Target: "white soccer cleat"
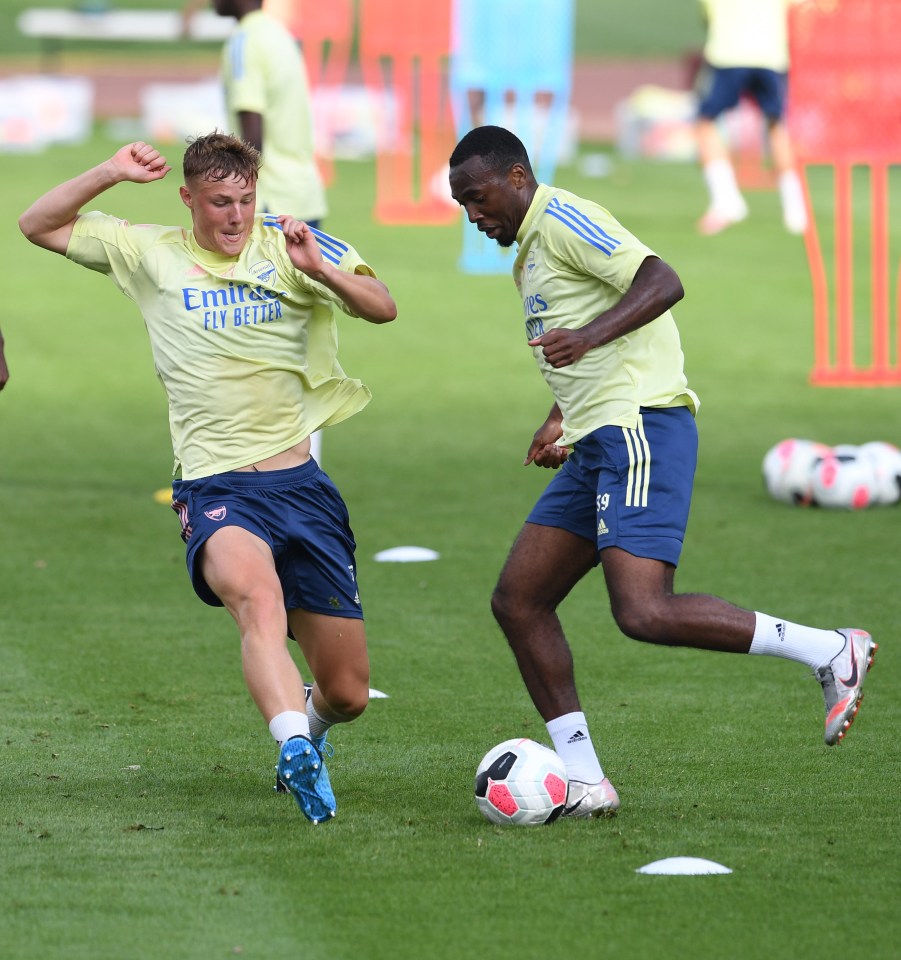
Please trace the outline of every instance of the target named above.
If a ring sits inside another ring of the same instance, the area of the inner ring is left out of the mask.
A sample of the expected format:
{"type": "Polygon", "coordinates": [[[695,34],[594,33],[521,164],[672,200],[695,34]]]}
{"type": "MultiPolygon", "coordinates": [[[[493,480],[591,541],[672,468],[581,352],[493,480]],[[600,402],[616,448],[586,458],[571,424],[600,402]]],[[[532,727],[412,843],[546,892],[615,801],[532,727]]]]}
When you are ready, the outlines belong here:
{"type": "Polygon", "coordinates": [[[844,648],[828,663],[814,672],[823,689],[826,708],[825,731],[824,737],[827,745],[835,745],[841,741],[856,716],[862,700],[862,686],[878,646],[865,630],[847,628],[835,631],[845,638],[844,648]]]}
{"type": "Polygon", "coordinates": [[[570,780],[568,786],[567,797],[562,816],[577,818],[590,818],[614,816],[621,804],[618,795],[610,780],[606,778],[600,782],[592,784],[570,780]]]}
{"type": "Polygon", "coordinates": [[[697,229],[700,234],[707,236],[717,235],[733,225],[743,221],[748,215],[748,207],[742,198],[738,198],[737,202],[729,207],[721,207],[711,206],[697,224],[697,229]]]}

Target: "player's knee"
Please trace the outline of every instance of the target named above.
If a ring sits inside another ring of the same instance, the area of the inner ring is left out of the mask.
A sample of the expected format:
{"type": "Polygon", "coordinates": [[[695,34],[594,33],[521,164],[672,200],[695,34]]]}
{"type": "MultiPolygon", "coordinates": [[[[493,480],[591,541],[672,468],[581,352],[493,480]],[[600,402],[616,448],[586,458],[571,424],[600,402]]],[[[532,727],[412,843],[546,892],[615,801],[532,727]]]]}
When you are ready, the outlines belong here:
{"type": "Polygon", "coordinates": [[[368,687],[355,689],[352,695],[346,697],[339,701],[337,711],[349,720],[357,719],[366,709],[368,705],[368,687]]]}
{"type": "Polygon", "coordinates": [[[229,595],[220,597],[238,624],[243,635],[252,632],[273,633],[283,636],[285,632],[285,615],[283,599],[280,591],[275,591],[264,586],[250,587],[244,589],[232,591],[229,595]]]}
{"type": "Polygon", "coordinates": [[[491,610],[498,623],[502,626],[513,621],[522,610],[523,606],[514,592],[505,587],[502,582],[495,587],[491,597],[491,610]]]}
{"type": "Polygon", "coordinates": [[[612,605],[613,616],[618,627],[627,637],[638,641],[661,644],[666,643],[667,629],[666,618],[663,611],[659,606],[649,605],[643,603],[628,602],[612,605]]]}
{"type": "Polygon", "coordinates": [[[368,705],[369,699],[369,691],[368,682],[344,680],[330,685],[320,684],[320,690],[328,706],[329,711],[347,721],[354,720],[364,712],[368,705]]]}

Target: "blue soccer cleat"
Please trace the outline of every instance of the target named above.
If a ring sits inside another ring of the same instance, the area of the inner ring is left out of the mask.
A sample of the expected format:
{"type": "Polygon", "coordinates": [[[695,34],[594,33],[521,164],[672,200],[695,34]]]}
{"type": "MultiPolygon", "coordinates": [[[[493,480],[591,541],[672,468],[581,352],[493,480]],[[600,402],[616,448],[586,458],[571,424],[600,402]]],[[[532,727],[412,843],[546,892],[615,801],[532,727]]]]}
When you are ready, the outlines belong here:
{"type": "Polygon", "coordinates": [[[321,752],[309,738],[298,736],[290,739],[282,744],[276,770],[278,779],[294,797],[304,815],[315,824],[332,819],[336,814],[336,802],[321,752]]]}

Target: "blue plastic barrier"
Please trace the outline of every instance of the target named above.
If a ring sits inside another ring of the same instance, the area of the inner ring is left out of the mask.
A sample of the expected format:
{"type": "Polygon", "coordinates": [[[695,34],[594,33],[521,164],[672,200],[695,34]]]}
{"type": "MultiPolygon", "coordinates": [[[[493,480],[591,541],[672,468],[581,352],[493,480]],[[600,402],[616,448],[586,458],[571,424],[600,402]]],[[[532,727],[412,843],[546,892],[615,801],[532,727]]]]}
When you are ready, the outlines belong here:
{"type": "MultiPolygon", "coordinates": [[[[457,133],[460,137],[473,127],[491,123],[511,130],[526,144],[537,180],[546,183],[553,181],[559,147],[566,137],[571,90],[574,10],[574,0],[453,0],[450,81],[457,133]]],[[[507,273],[512,268],[512,250],[503,250],[463,219],[463,250],[458,266],[465,273],[507,273]]]]}

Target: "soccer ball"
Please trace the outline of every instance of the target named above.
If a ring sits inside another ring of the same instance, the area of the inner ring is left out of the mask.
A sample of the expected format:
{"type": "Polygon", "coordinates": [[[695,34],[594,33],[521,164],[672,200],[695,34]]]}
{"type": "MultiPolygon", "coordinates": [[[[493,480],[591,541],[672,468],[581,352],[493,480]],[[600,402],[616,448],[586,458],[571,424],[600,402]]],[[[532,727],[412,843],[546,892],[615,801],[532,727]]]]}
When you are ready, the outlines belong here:
{"type": "Polygon", "coordinates": [[[893,444],[879,441],[873,441],[862,444],[859,449],[860,455],[870,460],[874,470],[875,480],[873,493],[875,502],[879,504],[893,504],[901,500],[901,450],[893,444]]]}
{"type": "Polygon", "coordinates": [[[819,506],[857,510],[866,508],[875,502],[876,475],[872,461],[868,457],[861,455],[859,447],[847,443],[835,447],[814,464],[811,490],[814,503],[819,506]]]}
{"type": "Polygon", "coordinates": [[[535,825],[551,823],[563,812],[567,793],[568,779],[565,764],[554,751],[528,738],[506,740],[489,751],[478,766],[475,781],[475,797],[478,808],[489,821],[500,824],[535,825]]]}
{"type": "Polygon", "coordinates": [[[769,493],[774,499],[798,505],[809,505],[812,501],[812,492],[813,468],[817,461],[828,455],[830,449],[827,445],[806,439],[791,438],[782,441],[767,452],[763,461],[762,470],[765,484],[769,493]]]}

